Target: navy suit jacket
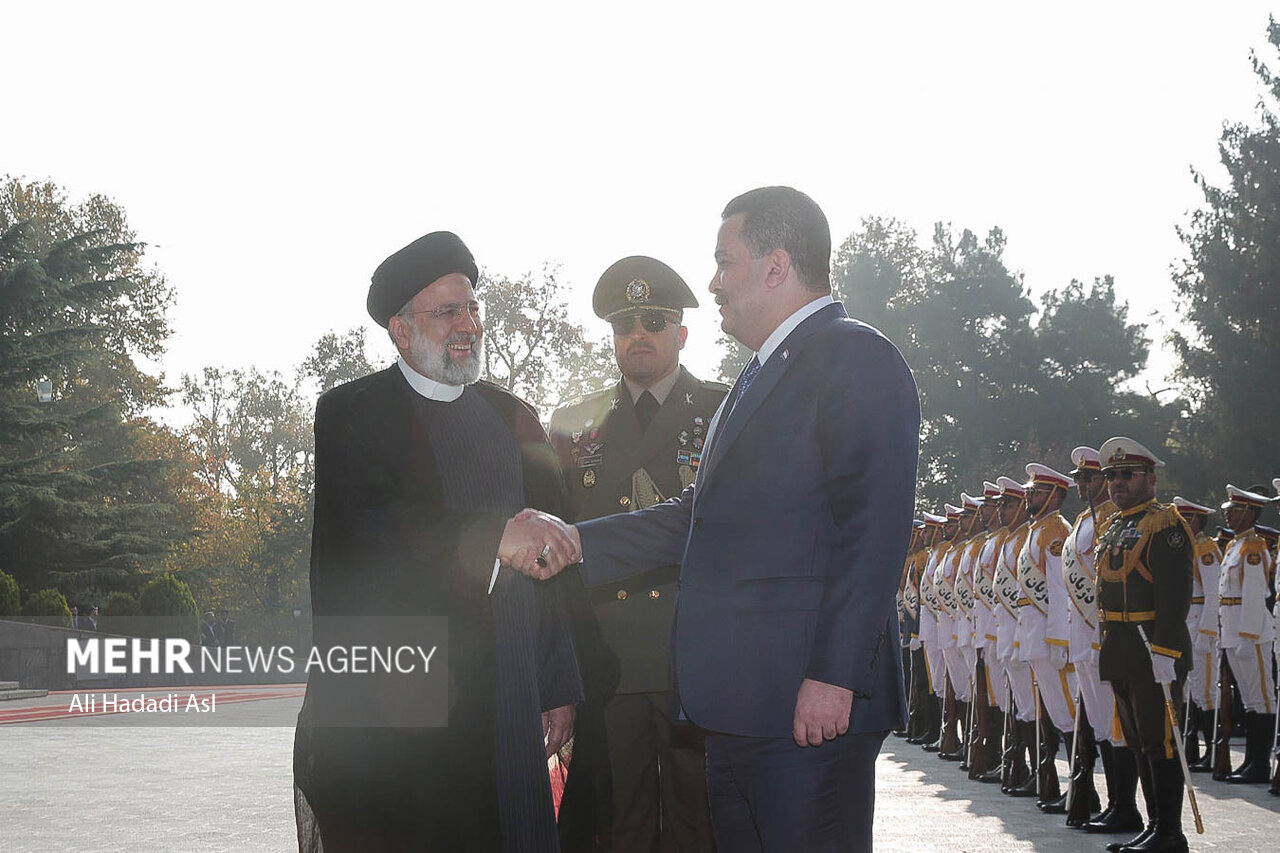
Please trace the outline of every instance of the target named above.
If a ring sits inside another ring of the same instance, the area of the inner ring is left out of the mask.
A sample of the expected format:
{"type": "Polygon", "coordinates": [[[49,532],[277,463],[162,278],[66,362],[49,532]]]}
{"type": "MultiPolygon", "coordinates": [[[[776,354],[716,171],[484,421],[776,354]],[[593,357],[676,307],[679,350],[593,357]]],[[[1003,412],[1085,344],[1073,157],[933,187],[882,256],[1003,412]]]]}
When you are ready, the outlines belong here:
{"type": "Polygon", "coordinates": [[[852,689],[851,732],[885,731],[903,723],[905,707],[895,596],[910,535],[917,468],[920,410],[914,379],[896,347],[876,329],[849,318],[837,303],[806,318],[774,351],[732,412],[724,415],[738,393],[735,385],[722,408],[695,483],[678,497],[648,509],[580,523],[584,575],[589,585],[607,583],[657,565],[682,563],[673,641],[675,690],[687,717],[708,730],[754,737],[791,737],[798,688],[805,677],[852,689]]]}

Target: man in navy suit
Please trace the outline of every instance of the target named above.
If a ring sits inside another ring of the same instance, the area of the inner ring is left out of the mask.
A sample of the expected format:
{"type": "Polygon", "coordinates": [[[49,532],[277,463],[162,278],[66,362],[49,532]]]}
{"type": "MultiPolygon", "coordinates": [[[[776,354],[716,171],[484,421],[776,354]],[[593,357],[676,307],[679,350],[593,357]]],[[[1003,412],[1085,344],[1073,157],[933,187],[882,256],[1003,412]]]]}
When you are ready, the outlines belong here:
{"type": "Polygon", "coordinates": [[[707,730],[708,791],[720,851],[870,850],[874,799],[874,761],[886,734],[905,720],[903,674],[897,648],[896,588],[911,526],[918,453],[919,405],[915,383],[897,348],[876,330],[847,316],[829,290],[830,230],[822,210],[806,195],[788,187],[767,187],[737,196],[724,210],[715,253],[717,271],[709,287],[722,313],[722,328],[756,353],[712,421],[696,481],[677,498],[640,511],[578,524],[586,582],[595,586],[661,565],[682,563],[673,641],[676,712],[707,730]]]}

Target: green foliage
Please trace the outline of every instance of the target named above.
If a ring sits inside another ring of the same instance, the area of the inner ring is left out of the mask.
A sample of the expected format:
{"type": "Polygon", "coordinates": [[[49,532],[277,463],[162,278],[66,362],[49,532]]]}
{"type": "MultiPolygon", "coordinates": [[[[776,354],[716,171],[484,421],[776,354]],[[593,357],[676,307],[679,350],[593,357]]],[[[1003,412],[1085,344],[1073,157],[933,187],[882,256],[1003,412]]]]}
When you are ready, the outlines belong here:
{"type": "Polygon", "coordinates": [[[0,619],[11,619],[21,614],[19,587],[17,581],[10,575],[0,570],[0,619]]]}
{"type": "Polygon", "coordinates": [[[194,642],[198,639],[199,618],[195,601],[187,584],[168,572],[154,578],[143,587],[139,600],[141,615],[145,618],[147,635],[168,638],[183,638],[194,642]]]}
{"type": "Polygon", "coordinates": [[[99,627],[102,632],[115,634],[136,635],[141,627],[140,617],[143,612],[138,599],[128,593],[115,592],[110,594],[100,612],[99,627]]]}
{"type": "Polygon", "coordinates": [[[69,606],[63,594],[56,589],[49,588],[40,590],[34,593],[29,597],[22,610],[23,617],[31,622],[59,627],[71,627],[71,616],[69,606]]]}
{"type": "Polygon", "coordinates": [[[559,269],[553,266],[544,266],[539,275],[528,273],[516,280],[481,271],[479,291],[484,303],[485,343],[484,348],[485,378],[503,386],[532,404],[543,417],[548,418],[554,409],[585,393],[601,388],[617,375],[610,336],[592,338],[586,330],[568,319],[567,287],[559,281],[559,269]]]}
{"type": "Polygon", "coordinates": [[[301,375],[318,381],[320,393],[371,373],[376,369],[367,356],[365,329],[360,327],[352,329],[340,336],[331,331],[322,336],[314,346],[312,354],[303,361],[300,370],[301,375]]]}
{"type": "MultiPolygon", "coordinates": [[[[1193,495],[1223,495],[1225,483],[1267,482],[1280,473],[1280,434],[1273,426],[1280,421],[1280,397],[1272,391],[1280,381],[1280,206],[1280,80],[1256,54],[1252,65],[1263,87],[1258,124],[1227,123],[1219,143],[1220,158],[1228,177],[1226,186],[1213,186],[1202,173],[1194,176],[1207,202],[1179,233],[1189,255],[1175,274],[1178,307],[1184,324],[1168,336],[1179,357],[1178,375],[1193,405],[1178,437],[1189,461],[1197,466],[1193,495]]],[[[1268,28],[1269,43],[1280,51],[1280,27],[1273,18],[1268,28]]]]}
{"type": "Polygon", "coordinates": [[[164,400],[160,382],[137,367],[136,356],[158,357],[168,330],[165,314],[172,295],[159,274],[142,266],[143,246],[135,240],[118,205],[98,195],[73,206],[56,185],[9,179],[0,184],[0,403],[0,560],[26,588],[55,582],[61,589],[120,588],[135,573],[151,565],[185,534],[169,488],[173,461],[143,451],[155,425],[140,413],[164,400]],[[37,402],[36,386],[43,377],[52,384],[53,401],[37,402]]]}
{"type": "Polygon", "coordinates": [[[912,229],[893,219],[870,218],[839,247],[833,267],[833,287],[851,315],[877,327],[898,344],[915,375],[922,403],[920,509],[935,509],[945,501],[957,502],[960,491],[979,493],[982,481],[1004,474],[1021,480],[1024,464],[1034,460],[1067,471],[1070,449],[1080,444],[1098,444],[1111,435],[1127,432],[1147,437],[1157,447],[1168,437],[1177,410],[1125,389],[1125,383],[1140,372],[1148,355],[1145,327],[1127,322],[1127,306],[1117,302],[1110,276],[1086,286],[1077,281],[1043,295],[1037,308],[1021,280],[1004,262],[1005,235],[996,227],[983,238],[966,229],[957,234],[938,223],[926,248],[912,229]]]}

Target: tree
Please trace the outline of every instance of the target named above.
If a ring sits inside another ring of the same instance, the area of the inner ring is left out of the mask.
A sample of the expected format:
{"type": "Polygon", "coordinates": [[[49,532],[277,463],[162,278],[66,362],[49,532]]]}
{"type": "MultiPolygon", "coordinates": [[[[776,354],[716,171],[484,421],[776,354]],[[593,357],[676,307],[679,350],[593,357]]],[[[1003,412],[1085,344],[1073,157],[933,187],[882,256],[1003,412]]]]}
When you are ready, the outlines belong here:
{"type": "Polygon", "coordinates": [[[71,627],[71,614],[66,598],[58,589],[48,588],[32,593],[23,607],[22,612],[23,617],[32,622],[59,627],[71,627]]]}
{"type": "MultiPolygon", "coordinates": [[[[1280,98],[1280,80],[1256,54],[1251,55],[1252,66],[1263,86],[1257,126],[1231,122],[1223,130],[1218,147],[1227,175],[1226,186],[1213,186],[1202,173],[1192,172],[1208,206],[1192,214],[1189,225],[1178,232],[1188,254],[1174,274],[1178,310],[1185,325],[1168,335],[1180,359],[1176,374],[1191,401],[1191,410],[1179,435],[1190,459],[1200,463],[1197,494],[1220,493],[1228,479],[1238,483],[1265,482],[1280,473],[1280,437],[1273,425],[1280,422],[1280,398],[1272,391],[1280,381],[1280,209],[1280,119],[1275,108],[1280,98]]],[[[1273,18],[1268,25],[1268,41],[1280,50],[1280,27],[1273,18]]]]}
{"type": "Polygon", "coordinates": [[[10,575],[0,570],[0,619],[12,619],[21,613],[19,587],[16,580],[10,575]]]}
{"type": "Polygon", "coordinates": [[[601,387],[604,378],[615,374],[611,341],[606,337],[592,339],[584,328],[568,319],[567,288],[559,281],[559,268],[548,264],[536,275],[528,273],[514,280],[482,270],[479,292],[484,304],[485,346],[484,351],[485,377],[527,400],[546,419],[552,411],[570,400],[601,387]]]}
{"type": "Polygon", "coordinates": [[[186,535],[169,486],[175,460],[148,454],[144,448],[157,427],[141,413],[164,400],[161,382],[138,367],[138,357],[158,358],[169,330],[166,314],[172,294],[159,273],[143,266],[143,244],[137,242],[121,208],[106,197],[94,196],[74,205],[56,185],[8,178],[0,186],[0,558],[24,587],[55,583],[68,592],[126,587],[186,535]],[[47,379],[52,392],[49,402],[37,402],[37,383],[47,379]]]}
{"type": "Polygon", "coordinates": [[[870,218],[837,249],[832,284],[852,316],[876,326],[898,345],[915,375],[922,403],[920,510],[935,509],[944,501],[955,502],[961,489],[976,493],[982,481],[1002,473],[1020,479],[1024,463],[1037,460],[1064,469],[1073,446],[1102,440],[1139,420],[1161,419],[1167,430],[1177,412],[1123,388],[1146,364],[1145,327],[1127,323],[1127,306],[1116,303],[1113,282],[1107,276],[1086,289],[1078,281],[1044,294],[1037,309],[1019,275],[1009,270],[1003,260],[1006,243],[1002,230],[993,227],[983,239],[965,228],[957,236],[949,226],[936,224],[930,246],[923,247],[913,229],[893,219],[870,218]]]}
{"type": "Polygon", "coordinates": [[[194,599],[186,583],[166,572],[153,578],[144,586],[139,596],[139,607],[144,625],[144,636],[167,638],[182,638],[193,642],[197,639],[199,628],[199,615],[194,599]]]}
{"type": "Polygon", "coordinates": [[[320,393],[373,372],[377,368],[368,360],[365,328],[356,327],[341,335],[331,331],[322,336],[314,345],[312,354],[305,359],[300,369],[300,377],[313,379],[318,382],[320,393]]]}

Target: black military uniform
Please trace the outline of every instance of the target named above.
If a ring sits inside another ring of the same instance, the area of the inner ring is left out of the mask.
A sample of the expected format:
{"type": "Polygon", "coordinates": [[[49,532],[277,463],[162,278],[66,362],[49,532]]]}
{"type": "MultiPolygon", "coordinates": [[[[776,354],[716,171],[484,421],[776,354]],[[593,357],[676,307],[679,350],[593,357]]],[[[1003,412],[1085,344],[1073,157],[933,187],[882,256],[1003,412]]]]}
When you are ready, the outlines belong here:
{"type": "MultiPolygon", "coordinates": [[[[1152,655],[1172,658],[1176,676],[1170,687],[1177,719],[1181,719],[1182,686],[1192,663],[1192,644],[1186,621],[1192,595],[1194,535],[1173,505],[1157,503],[1154,498],[1115,514],[1097,544],[1098,594],[1101,622],[1100,677],[1113,685],[1118,715],[1127,745],[1134,750],[1151,821],[1143,833],[1120,849],[1124,851],[1185,851],[1188,846],[1180,825],[1184,778],[1167,718],[1163,691],[1153,676],[1152,655]]],[[[1112,438],[1099,449],[1104,473],[1132,469],[1141,476],[1162,463],[1132,439],[1112,438]]]]}
{"type": "MultiPolygon", "coordinates": [[[[670,701],[670,636],[680,566],[672,565],[589,591],[605,641],[621,660],[621,677],[615,697],[605,706],[613,780],[613,851],[656,849],[659,826],[664,837],[674,834],[675,849],[710,849],[712,845],[705,787],[705,764],[701,734],[688,724],[672,724],[670,701]]],[[[555,411],[549,432],[569,485],[572,522],[643,508],[679,494],[696,478],[709,423],[728,390],[723,384],[700,380],[680,366],[661,404],[642,414],[625,379],[555,411]]],[[[613,264],[598,282],[593,299],[596,314],[609,321],[660,312],[675,323],[684,308],[698,305],[685,283],[673,270],[653,258],[631,257],[613,264]]]]}

